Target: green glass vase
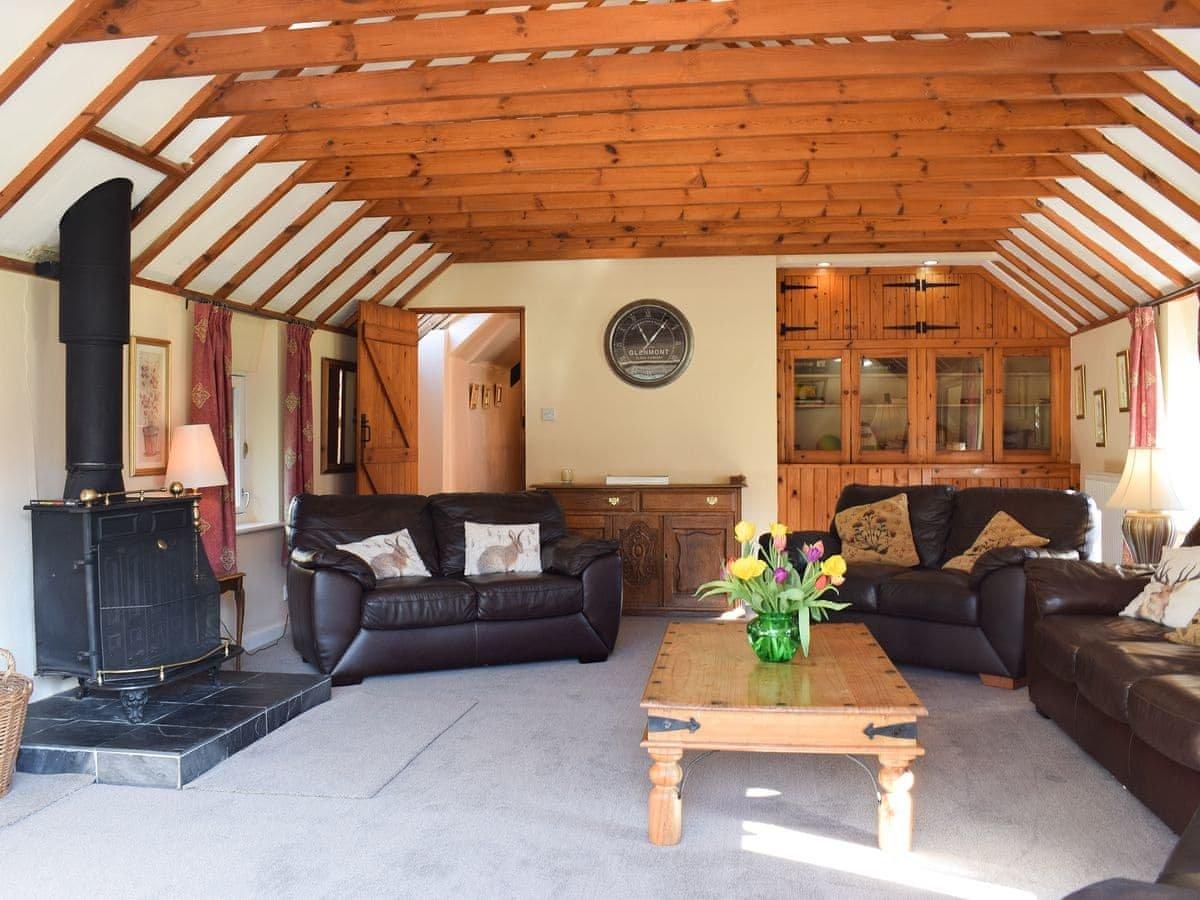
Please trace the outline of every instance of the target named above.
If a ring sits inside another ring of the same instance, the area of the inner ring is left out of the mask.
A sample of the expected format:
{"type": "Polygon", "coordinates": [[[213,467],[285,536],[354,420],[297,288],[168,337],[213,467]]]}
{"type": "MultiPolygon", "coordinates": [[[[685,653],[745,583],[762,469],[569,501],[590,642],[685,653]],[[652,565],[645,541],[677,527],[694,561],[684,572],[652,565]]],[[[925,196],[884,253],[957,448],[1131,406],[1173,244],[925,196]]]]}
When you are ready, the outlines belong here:
{"type": "Polygon", "coordinates": [[[785,663],[791,661],[800,645],[800,635],[796,613],[761,613],[747,624],[747,633],[749,644],[761,661],[766,662],[785,663]]]}

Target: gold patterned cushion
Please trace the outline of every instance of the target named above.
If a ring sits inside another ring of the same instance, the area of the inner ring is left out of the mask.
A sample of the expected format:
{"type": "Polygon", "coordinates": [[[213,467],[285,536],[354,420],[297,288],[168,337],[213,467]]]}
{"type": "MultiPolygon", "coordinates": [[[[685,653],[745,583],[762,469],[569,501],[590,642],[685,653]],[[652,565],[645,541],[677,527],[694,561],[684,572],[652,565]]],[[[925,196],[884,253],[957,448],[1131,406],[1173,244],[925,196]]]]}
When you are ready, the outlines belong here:
{"type": "Polygon", "coordinates": [[[872,503],[848,508],[835,514],[835,525],[842,542],[842,554],[848,563],[871,562],[910,567],[917,566],[920,562],[913,537],[908,510],[908,499],[904,493],[872,503]]]}
{"type": "Polygon", "coordinates": [[[943,569],[955,569],[969,574],[980,556],[990,550],[1005,547],[1025,547],[1032,548],[1043,547],[1049,543],[1049,539],[1034,534],[1006,512],[1000,511],[995,514],[969,548],[963,553],[951,559],[943,565],[943,569]]]}
{"type": "Polygon", "coordinates": [[[1189,645],[1200,646],[1200,613],[1197,613],[1186,626],[1173,630],[1166,635],[1166,640],[1176,643],[1189,645]]]}

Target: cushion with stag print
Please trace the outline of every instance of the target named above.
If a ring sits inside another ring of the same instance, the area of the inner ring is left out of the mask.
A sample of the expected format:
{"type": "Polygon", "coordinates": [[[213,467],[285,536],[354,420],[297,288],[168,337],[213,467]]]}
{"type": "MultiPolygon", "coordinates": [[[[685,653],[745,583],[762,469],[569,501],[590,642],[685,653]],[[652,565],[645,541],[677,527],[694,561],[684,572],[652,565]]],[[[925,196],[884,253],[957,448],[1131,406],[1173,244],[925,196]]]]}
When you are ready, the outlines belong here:
{"type": "Polygon", "coordinates": [[[372,536],[357,542],[337,545],[337,549],[348,552],[366,561],[378,579],[411,576],[430,577],[430,572],[421,557],[408,530],[403,529],[397,532],[372,536]]]}
{"type": "Polygon", "coordinates": [[[1007,547],[1022,547],[1033,548],[1044,547],[1050,542],[1049,538],[1042,537],[1031,532],[1005,511],[999,511],[992,517],[969,548],[961,554],[950,559],[943,565],[943,569],[955,569],[969,574],[979,558],[990,550],[1007,547]]]}
{"type": "Polygon", "coordinates": [[[835,514],[835,526],[842,543],[842,554],[848,563],[868,562],[910,567],[918,566],[920,562],[914,540],[909,516],[908,499],[904,493],[871,503],[847,508],[835,514]]]}
{"type": "MultiPolygon", "coordinates": [[[[1154,622],[1187,633],[1200,610],[1200,547],[1164,548],[1161,560],[1150,581],[1120,615],[1154,622]]],[[[1180,640],[1181,643],[1194,643],[1190,640],[1180,640]]]]}

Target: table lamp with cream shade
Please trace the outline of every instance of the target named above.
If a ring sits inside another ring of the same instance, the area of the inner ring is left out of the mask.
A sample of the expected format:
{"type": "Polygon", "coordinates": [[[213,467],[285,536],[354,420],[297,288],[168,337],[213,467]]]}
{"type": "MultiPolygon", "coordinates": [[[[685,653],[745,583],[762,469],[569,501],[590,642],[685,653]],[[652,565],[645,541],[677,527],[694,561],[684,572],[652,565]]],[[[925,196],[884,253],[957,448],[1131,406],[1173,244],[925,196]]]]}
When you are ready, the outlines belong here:
{"type": "Polygon", "coordinates": [[[211,429],[208,424],[189,424],[175,427],[172,432],[165,480],[171,493],[178,494],[195,491],[201,488],[223,486],[229,483],[211,429]]]}
{"type": "Polygon", "coordinates": [[[1106,506],[1126,510],[1122,525],[1122,532],[1135,564],[1140,567],[1153,567],[1160,561],[1163,549],[1173,544],[1176,529],[1173,520],[1165,511],[1185,508],[1171,484],[1171,476],[1165,451],[1160,448],[1130,448],[1121,478],[1106,506]]]}

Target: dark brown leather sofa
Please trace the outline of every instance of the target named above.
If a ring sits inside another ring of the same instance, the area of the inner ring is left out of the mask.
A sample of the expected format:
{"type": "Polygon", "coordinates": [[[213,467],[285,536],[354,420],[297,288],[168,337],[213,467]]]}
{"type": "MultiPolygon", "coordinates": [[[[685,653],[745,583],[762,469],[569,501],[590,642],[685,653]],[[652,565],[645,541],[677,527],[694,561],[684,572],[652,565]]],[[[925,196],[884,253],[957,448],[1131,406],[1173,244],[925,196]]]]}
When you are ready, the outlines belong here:
{"type": "MultiPolygon", "coordinates": [[[[853,484],[843,489],[836,506],[837,511],[901,494],[907,494],[911,527],[921,565],[912,568],[870,563],[852,563],[837,599],[852,606],[834,616],[838,621],[863,621],[894,662],[981,674],[989,684],[1017,687],[1025,676],[1025,561],[1041,557],[1086,558],[1091,554],[1094,537],[1094,505],[1088,496],[1075,492],[1017,488],[972,488],[957,490],[948,486],[873,486],[853,484]],[[1001,548],[982,555],[970,575],[940,568],[946,561],[968,549],[995,513],[1006,511],[1034,533],[1051,539],[1043,549],[1001,548]]],[[[835,522],[827,532],[793,532],[788,541],[794,559],[799,559],[801,544],[823,540],[828,554],[842,551],[835,522]]]]}
{"type": "MultiPolygon", "coordinates": [[[[1175,831],[1182,831],[1200,804],[1200,648],[1165,641],[1168,629],[1150,622],[1117,615],[1140,591],[1149,579],[1100,564],[1036,559],[1027,564],[1028,669],[1030,698],[1039,712],[1054,721],[1175,831]]],[[[1200,546],[1200,523],[1185,539],[1185,546],[1200,546]]]]}
{"type": "Polygon", "coordinates": [[[286,588],[294,645],[304,658],[332,677],[334,685],[356,684],[368,675],[577,657],[582,662],[604,661],[614,647],[621,615],[621,565],[616,543],[568,536],[562,511],[548,493],[529,492],[509,494],[468,494],[352,496],[348,495],[297,495],[289,508],[287,534],[289,557],[286,588]],[[505,524],[539,523],[544,572],[464,576],[464,522],[505,524]],[[404,577],[377,581],[369,566],[358,557],[336,549],[336,545],[407,528],[432,577],[404,577]]]}
{"type": "Polygon", "coordinates": [[[1068,900],[1134,900],[1141,898],[1148,900],[1167,900],[1171,898],[1195,898],[1200,895],[1200,812],[1197,812],[1186,827],[1155,882],[1149,883],[1120,878],[1108,880],[1091,885],[1069,895],[1068,900]]]}

